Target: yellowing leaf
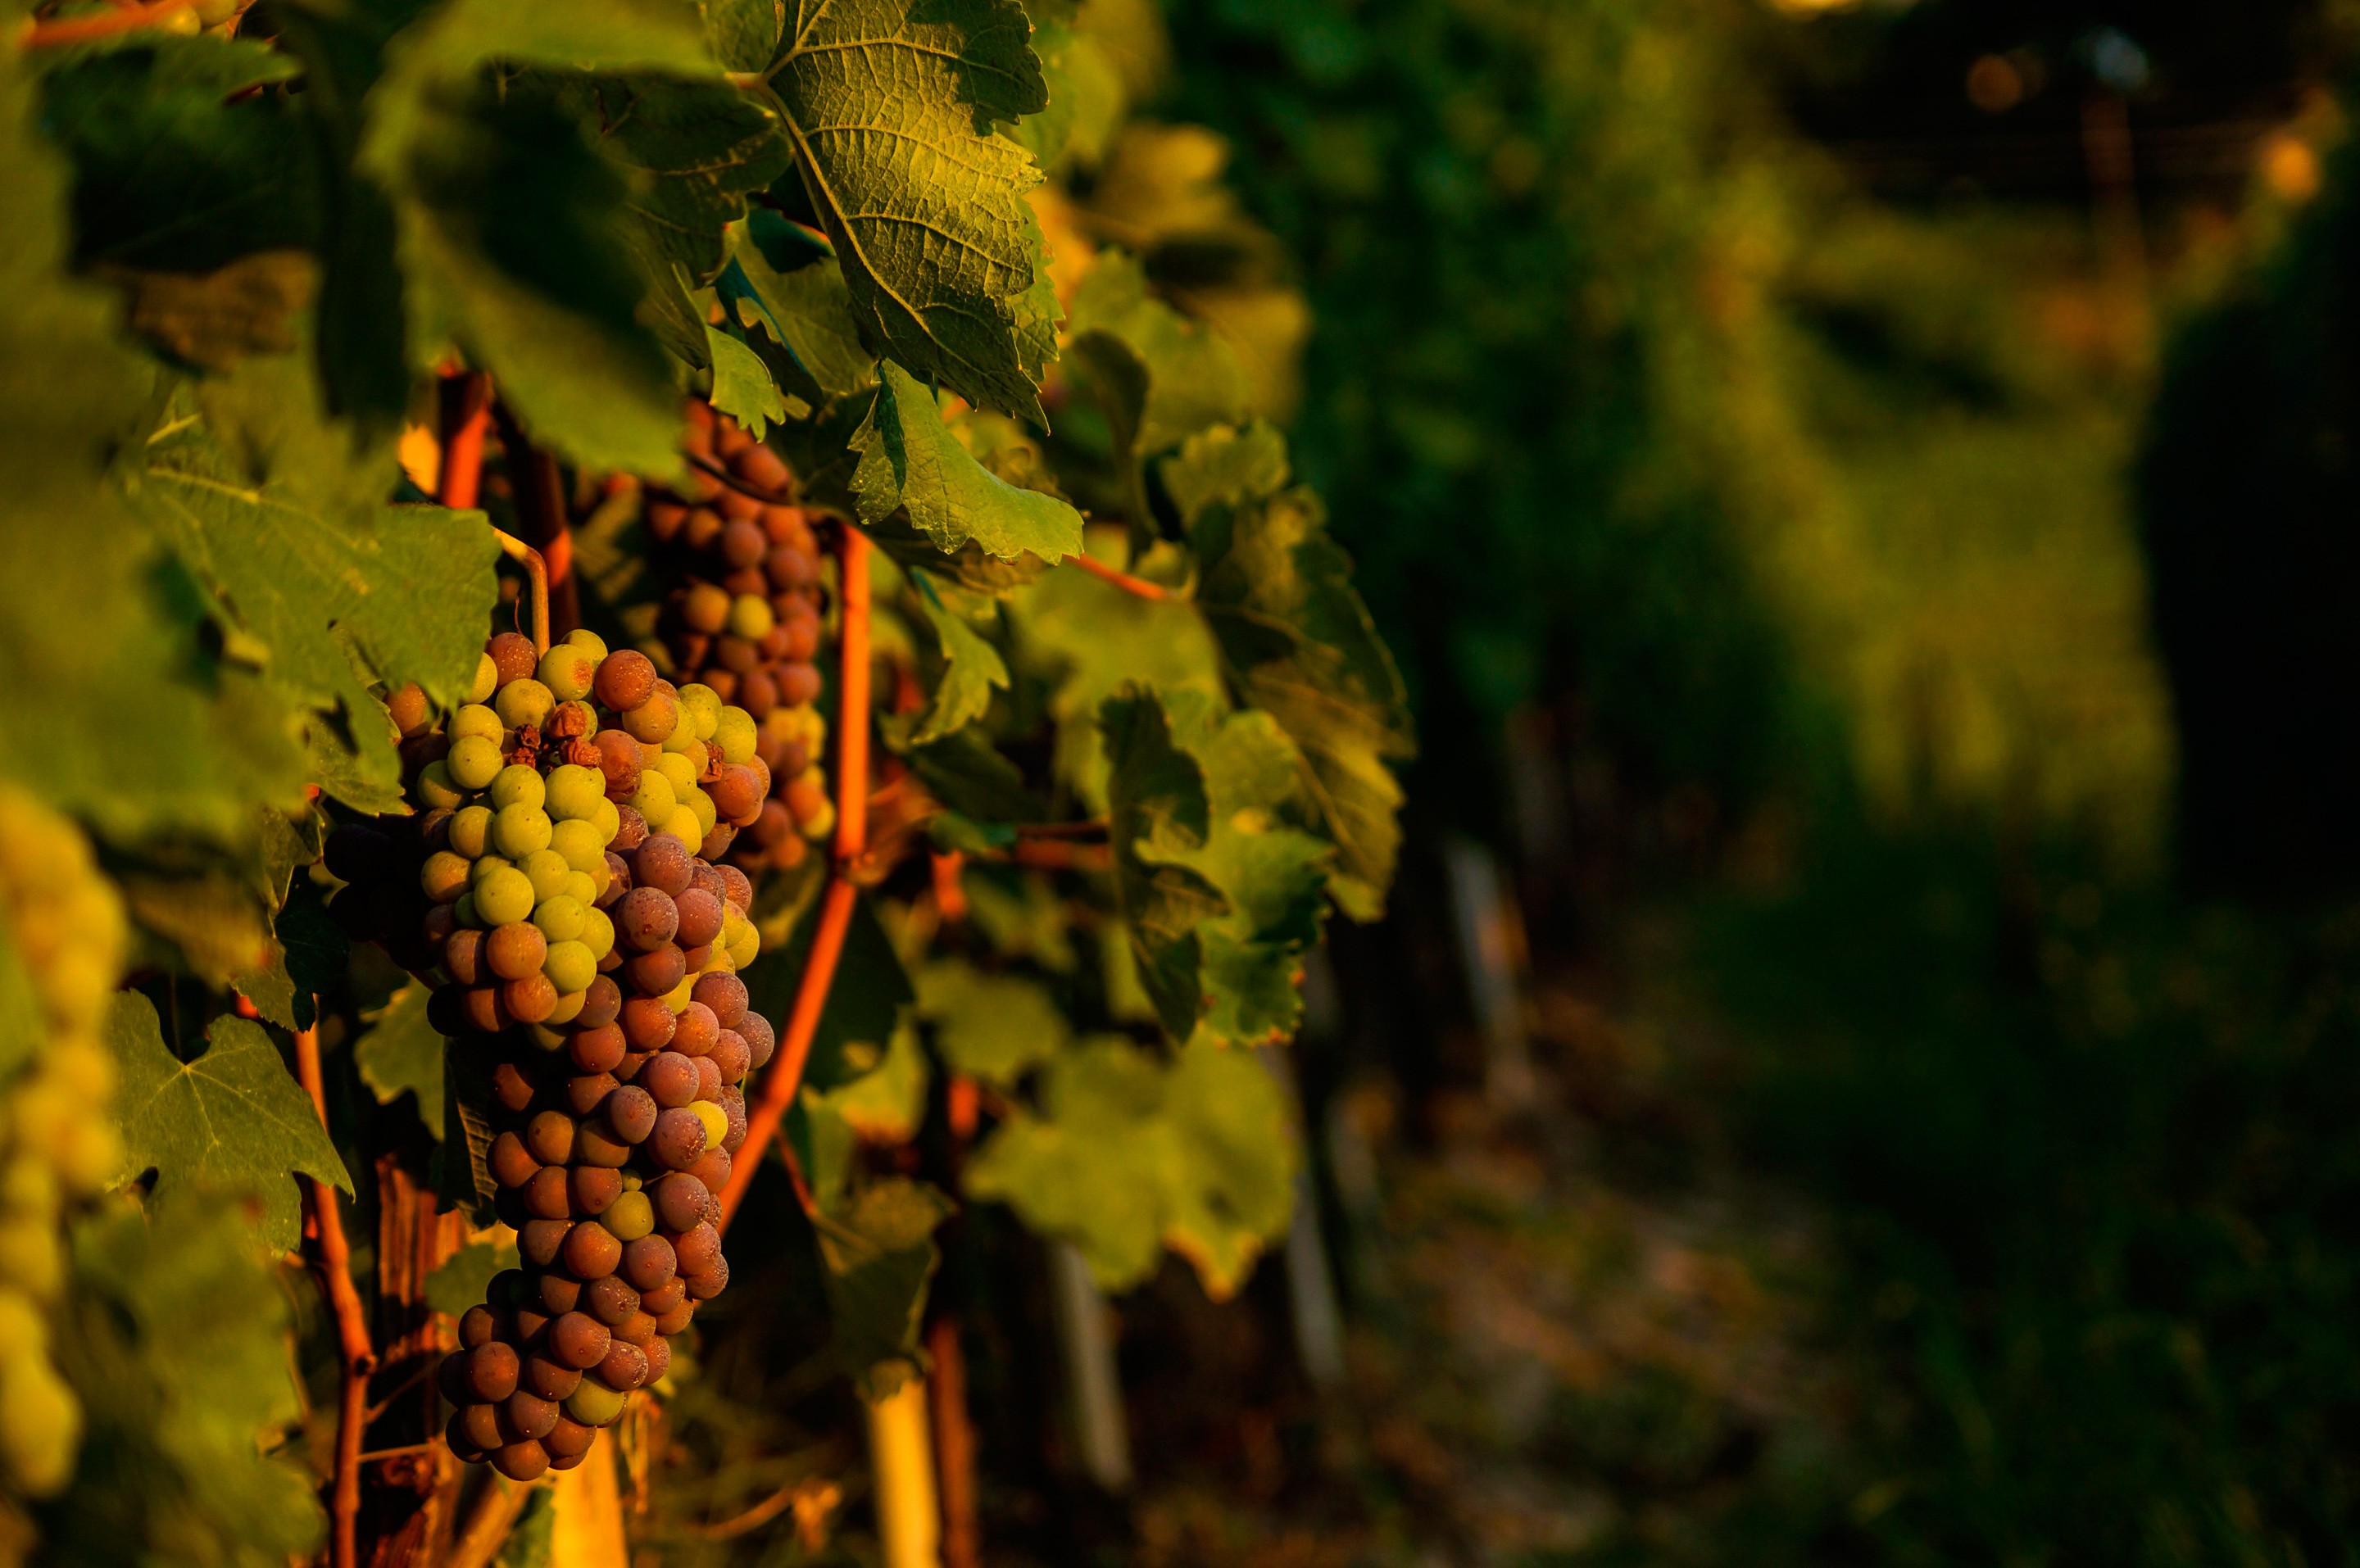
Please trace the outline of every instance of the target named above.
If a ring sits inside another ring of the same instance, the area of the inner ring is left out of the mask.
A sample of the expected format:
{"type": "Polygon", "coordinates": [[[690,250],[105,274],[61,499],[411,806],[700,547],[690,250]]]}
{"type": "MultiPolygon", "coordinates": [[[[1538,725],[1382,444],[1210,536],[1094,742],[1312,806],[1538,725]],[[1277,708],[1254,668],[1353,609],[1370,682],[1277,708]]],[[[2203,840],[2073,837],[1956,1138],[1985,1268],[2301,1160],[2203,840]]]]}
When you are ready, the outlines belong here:
{"type": "Polygon", "coordinates": [[[852,481],[861,521],[876,526],[904,507],[912,523],[946,553],[956,553],[971,541],[995,559],[1013,560],[1027,552],[1053,563],[1083,548],[1080,515],[1062,498],[1009,485],[982,466],[944,423],[932,393],[896,364],[882,364],[875,403],[850,443],[861,455],[852,481]]]}

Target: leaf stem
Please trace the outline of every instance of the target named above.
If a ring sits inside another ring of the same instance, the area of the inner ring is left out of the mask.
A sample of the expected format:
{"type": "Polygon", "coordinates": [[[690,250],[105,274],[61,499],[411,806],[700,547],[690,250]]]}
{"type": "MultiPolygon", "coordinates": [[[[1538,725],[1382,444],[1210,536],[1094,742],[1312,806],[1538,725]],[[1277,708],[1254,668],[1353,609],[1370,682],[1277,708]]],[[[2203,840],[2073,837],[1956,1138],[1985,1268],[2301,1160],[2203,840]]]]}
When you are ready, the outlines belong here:
{"type": "Polygon", "coordinates": [[[18,40],[23,49],[59,47],[91,41],[160,23],[189,4],[191,0],[158,0],[154,4],[129,7],[93,16],[81,16],[60,21],[27,25],[18,40]]]}
{"type": "Polygon", "coordinates": [[[1075,554],[1065,557],[1065,563],[1076,566],[1091,575],[1142,599],[1157,602],[1171,598],[1170,592],[1163,586],[1114,569],[1086,554],[1075,554]]]}
{"type": "Polygon", "coordinates": [[[495,528],[492,532],[506,554],[524,565],[530,585],[530,636],[537,654],[547,654],[551,645],[550,593],[548,568],[541,552],[516,537],[495,528]]]}
{"type": "Polygon", "coordinates": [[[839,710],[837,728],[838,811],[833,851],[834,866],[821,906],[811,948],[777,1056],[767,1070],[748,1116],[748,1129],[721,1194],[719,1227],[726,1232],[798,1089],[841,954],[858,892],[848,873],[866,847],[869,793],[869,736],[871,703],[869,540],[858,527],[847,521],[839,530],[840,654],[839,710]]]}
{"type": "MultiPolygon", "coordinates": [[[[377,1363],[364,1310],[350,1273],[350,1252],[333,1185],[316,1177],[305,1177],[317,1232],[319,1269],[338,1331],[340,1363],[340,1400],[331,1508],[333,1568],[357,1568],[356,1524],[360,1499],[359,1470],[363,1431],[366,1423],[368,1380],[377,1363]]],[[[327,1120],[316,1025],[295,1035],[298,1077],[311,1099],[324,1129],[327,1120]]]]}

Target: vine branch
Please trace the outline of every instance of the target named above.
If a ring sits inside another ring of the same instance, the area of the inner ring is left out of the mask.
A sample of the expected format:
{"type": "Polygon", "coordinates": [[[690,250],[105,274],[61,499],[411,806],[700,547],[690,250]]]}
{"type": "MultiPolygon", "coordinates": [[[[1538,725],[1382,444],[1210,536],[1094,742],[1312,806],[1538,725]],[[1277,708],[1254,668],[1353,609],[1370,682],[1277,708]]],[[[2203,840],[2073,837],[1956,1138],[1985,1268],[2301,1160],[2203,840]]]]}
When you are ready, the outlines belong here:
{"type": "Polygon", "coordinates": [[[840,529],[838,543],[841,595],[839,705],[837,730],[838,807],[830,877],[822,900],[813,942],[779,1049],[748,1112],[748,1130],[721,1193],[719,1227],[726,1232],[797,1091],[844,946],[858,890],[847,873],[866,847],[871,690],[869,648],[869,539],[848,521],[840,529]]]}
{"type": "Polygon", "coordinates": [[[481,470],[491,405],[489,376],[479,373],[463,373],[444,376],[438,389],[441,459],[436,485],[436,503],[451,509],[473,509],[480,497],[481,470]]]}
{"type": "Polygon", "coordinates": [[[531,639],[537,654],[547,654],[551,645],[549,572],[541,552],[523,541],[501,530],[493,529],[494,536],[507,555],[523,564],[530,584],[530,604],[531,639]]]}
{"type": "Polygon", "coordinates": [[[1065,557],[1065,564],[1072,565],[1136,597],[1153,602],[1165,601],[1171,597],[1170,591],[1161,585],[1117,570],[1086,554],[1075,554],[1065,557]]]}
{"type": "MultiPolygon", "coordinates": [[[[333,1185],[318,1178],[306,1176],[305,1181],[313,1214],[323,1287],[337,1326],[340,1361],[340,1399],[331,1510],[332,1530],[331,1560],[333,1568],[357,1568],[356,1525],[360,1497],[359,1469],[364,1429],[366,1423],[368,1380],[377,1363],[365,1312],[350,1271],[350,1252],[333,1185]]],[[[295,1039],[298,1075],[325,1128],[327,1117],[316,1026],[297,1032],[295,1039]]]]}
{"type": "Polygon", "coordinates": [[[66,46],[90,41],[158,24],[187,5],[191,0],[156,0],[155,4],[126,8],[96,16],[36,24],[28,23],[19,38],[20,47],[27,49],[66,46]]]}

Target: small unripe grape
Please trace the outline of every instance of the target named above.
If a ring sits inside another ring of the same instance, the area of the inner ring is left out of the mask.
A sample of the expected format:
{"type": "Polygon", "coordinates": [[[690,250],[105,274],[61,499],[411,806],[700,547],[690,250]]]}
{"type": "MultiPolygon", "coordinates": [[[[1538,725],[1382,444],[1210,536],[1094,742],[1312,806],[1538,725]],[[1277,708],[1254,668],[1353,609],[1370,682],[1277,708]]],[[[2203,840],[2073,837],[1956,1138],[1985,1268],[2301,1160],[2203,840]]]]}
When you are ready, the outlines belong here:
{"type": "Polygon", "coordinates": [[[567,893],[573,871],[562,856],[551,849],[543,848],[525,855],[518,866],[531,885],[536,907],[542,900],[567,893]]]}
{"type": "Polygon", "coordinates": [[[541,973],[558,993],[581,994],[597,978],[596,959],[586,945],[577,941],[567,941],[549,944],[541,973]]]}
{"type": "Polygon", "coordinates": [[[430,805],[456,807],[461,801],[427,794],[423,789],[439,766],[451,784],[463,790],[484,789],[497,774],[503,765],[497,740],[471,735],[454,741],[449,753],[440,764],[431,765],[421,776],[421,796],[430,805]]]}
{"type": "MultiPolygon", "coordinates": [[[[657,760],[656,770],[670,783],[675,802],[685,803],[697,788],[701,770],[685,752],[668,748],[657,760]]],[[[690,741],[684,745],[698,746],[697,742],[690,741]]]]}
{"type": "Polygon", "coordinates": [[[608,1425],[621,1414],[627,1401],[625,1393],[608,1388],[595,1377],[586,1377],[582,1385],[565,1403],[565,1413],[577,1421],[595,1428],[608,1425]]]}
{"type": "Polygon", "coordinates": [[[726,627],[732,636],[750,641],[759,640],[770,631],[774,623],[773,612],[766,598],[753,592],[738,594],[732,602],[726,627]]]}
{"type": "Polygon", "coordinates": [[[569,644],[557,644],[542,656],[537,667],[537,679],[560,701],[576,701],[587,696],[594,688],[599,660],[585,648],[569,644]]]}
{"type": "MultiPolygon", "coordinates": [[[[562,1027],[573,1020],[583,1006],[585,994],[582,989],[555,994],[554,1004],[544,1018],[533,1026],[533,1040],[541,1050],[552,1051],[561,1049],[568,1039],[562,1027]]],[[[552,980],[550,986],[554,993],[555,985],[552,980]]],[[[542,979],[548,979],[545,969],[542,979]]]]}
{"type": "Polygon", "coordinates": [[[452,851],[471,861],[484,855],[490,848],[489,832],[494,814],[489,808],[480,805],[471,805],[460,809],[453,813],[446,831],[447,844],[452,851]]]}
{"type": "Polygon", "coordinates": [[[466,702],[471,704],[479,704],[488,702],[497,686],[499,674],[497,663],[490,653],[486,652],[479,657],[479,661],[466,693],[466,702]]]}
{"type": "Polygon", "coordinates": [[[621,1193],[602,1217],[602,1222],[617,1239],[628,1244],[649,1235],[656,1229],[654,1210],[645,1191],[621,1193]]]}
{"type": "Polygon", "coordinates": [[[600,802],[606,799],[606,783],[603,770],[566,762],[552,771],[547,782],[544,804],[553,817],[563,820],[589,822],[595,816],[600,802]]]}
{"type": "Polygon", "coordinates": [[[567,895],[562,894],[542,901],[534,910],[531,923],[550,943],[579,942],[586,926],[586,909],[581,902],[567,895]]]}
{"type": "MultiPolygon", "coordinates": [[[[718,1105],[709,1100],[695,1100],[684,1108],[699,1121],[703,1137],[698,1151],[701,1156],[705,1149],[719,1148],[727,1134],[727,1116],[718,1105]]],[[[661,1134],[662,1116],[659,1116],[658,1137],[661,1134]]]]}
{"type": "Polygon", "coordinates": [[[535,679],[527,678],[504,685],[496,696],[493,706],[505,725],[511,729],[537,728],[547,722],[555,707],[557,700],[549,688],[535,679]]]}
{"type": "Polygon", "coordinates": [[[491,847],[503,856],[520,863],[534,853],[550,848],[553,826],[550,816],[540,806],[519,802],[497,811],[488,837],[491,847]]]}

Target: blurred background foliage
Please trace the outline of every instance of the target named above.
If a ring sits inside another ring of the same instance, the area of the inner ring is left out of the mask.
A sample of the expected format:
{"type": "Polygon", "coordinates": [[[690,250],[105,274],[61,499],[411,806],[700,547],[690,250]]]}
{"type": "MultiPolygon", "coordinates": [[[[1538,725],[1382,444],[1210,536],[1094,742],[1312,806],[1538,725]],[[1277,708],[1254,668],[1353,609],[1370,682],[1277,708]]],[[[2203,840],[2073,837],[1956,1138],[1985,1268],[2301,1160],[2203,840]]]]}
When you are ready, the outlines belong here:
{"type": "Polygon", "coordinates": [[[1313,1399],[1249,1299],[1218,1319],[1169,1279],[1125,1307],[1137,1430],[1154,1432],[1132,1562],[2327,1563],[2360,1557],[2360,1158],[2343,1124],[2360,1084],[2360,818],[2348,808],[2356,746],[2355,173],[2343,146],[2355,16],[2339,2],[1772,5],[1752,0],[1169,0],[1165,16],[1094,0],[1081,22],[1161,123],[1131,123],[1074,173],[1081,223],[1143,254],[1157,284],[1237,343],[1332,514],[1414,689],[1422,736],[1406,879],[1384,926],[1333,938],[1339,1008],[1299,1051],[1352,1337],[1349,1394],[1313,1399]],[[1526,931],[1524,1015],[1544,1087],[1535,1105],[1486,1102],[1473,999],[1448,958],[1448,846],[1471,837],[1505,857],[1526,931]],[[1202,1380],[1249,1393],[1246,1419],[1190,1414],[1202,1380]]]}

